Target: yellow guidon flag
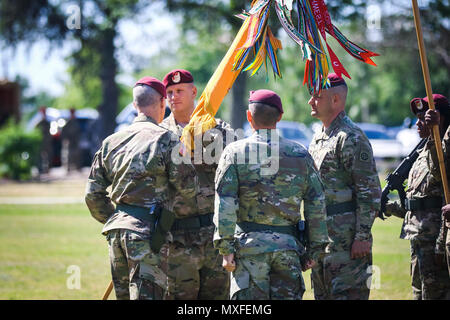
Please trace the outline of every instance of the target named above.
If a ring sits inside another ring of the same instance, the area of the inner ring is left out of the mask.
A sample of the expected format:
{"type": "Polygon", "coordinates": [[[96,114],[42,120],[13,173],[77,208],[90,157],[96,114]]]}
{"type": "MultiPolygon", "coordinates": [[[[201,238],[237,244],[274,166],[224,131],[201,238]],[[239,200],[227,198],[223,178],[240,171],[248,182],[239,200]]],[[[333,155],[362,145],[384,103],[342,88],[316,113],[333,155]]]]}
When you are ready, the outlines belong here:
{"type": "Polygon", "coordinates": [[[253,0],[251,11],[237,16],[245,20],[243,24],[228,51],[206,86],[192,115],[189,123],[183,130],[181,140],[184,147],[183,153],[191,154],[194,147],[194,136],[200,136],[205,132],[215,127],[216,123],[214,116],[217,112],[224,98],[230,90],[239,74],[243,69],[250,52],[253,52],[254,60],[244,71],[251,70],[253,76],[260,68],[264,63],[267,71],[266,57],[270,59],[275,75],[281,77],[281,73],[279,69],[276,51],[283,48],[280,42],[272,33],[267,24],[270,0],[253,0]]]}
{"type": "Polygon", "coordinates": [[[217,112],[224,98],[234,83],[242,68],[238,70],[233,70],[234,61],[239,48],[243,46],[246,41],[250,21],[246,19],[243,24],[231,46],[206,86],[192,115],[190,121],[183,130],[181,140],[185,148],[184,152],[190,153],[194,148],[194,135],[200,135],[216,126],[216,122],[214,116],[217,112]]]}

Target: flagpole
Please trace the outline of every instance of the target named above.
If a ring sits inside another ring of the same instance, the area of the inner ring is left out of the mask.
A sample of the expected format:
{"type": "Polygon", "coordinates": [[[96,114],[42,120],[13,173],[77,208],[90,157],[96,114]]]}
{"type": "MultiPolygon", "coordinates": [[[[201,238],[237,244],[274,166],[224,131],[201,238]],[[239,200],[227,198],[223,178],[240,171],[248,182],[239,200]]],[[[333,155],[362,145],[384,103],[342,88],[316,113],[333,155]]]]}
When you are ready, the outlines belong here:
{"type": "Polygon", "coordinates": [[[109,284],[102,297],[102,300],[108,300],[108,298],[113,288],[113,281],[111,280],[109,284]]]}
{"type": "MultiPolygon", "coordinates": [[[[434,101],[432,95],[432,90],[430,77],[427,59],[423,37],[419,10],[417,0],[412,0],[414,19],[419,49],[422,68],[428,101],[429,107],[430,109],[435,110],[434,101]]],[[[450,198],[449,194],[447,176],[445,168],[441,140],[438,125],[434,125],[432,129],[433,134],[438,158],[443,187],[445,198],[445,203],[448,204],[450,203],[450,198]]]]}

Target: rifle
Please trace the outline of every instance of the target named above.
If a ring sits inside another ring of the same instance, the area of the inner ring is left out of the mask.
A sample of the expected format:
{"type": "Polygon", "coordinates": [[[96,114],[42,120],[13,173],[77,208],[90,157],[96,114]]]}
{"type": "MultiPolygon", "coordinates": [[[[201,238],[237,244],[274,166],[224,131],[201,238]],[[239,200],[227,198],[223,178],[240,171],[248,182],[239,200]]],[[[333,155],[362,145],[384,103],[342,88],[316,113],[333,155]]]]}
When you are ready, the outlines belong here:
{"type": "Polygon", "coordinates": [[[387,176],[385,180],[387,183],[382,191],[381,202],[381,208],[379,216],[382,220],[385,220],[386,204],[389,199],[388,196],[391,191],[397,190],[400,198],[402,208],[405,209],[405,204],[406,194],[403,183],[408,176],[413,164],[419,156],[418,150],[423,148],[428,138],[423,138],[407,157],[405,157],[395,170],[387,176]]]}

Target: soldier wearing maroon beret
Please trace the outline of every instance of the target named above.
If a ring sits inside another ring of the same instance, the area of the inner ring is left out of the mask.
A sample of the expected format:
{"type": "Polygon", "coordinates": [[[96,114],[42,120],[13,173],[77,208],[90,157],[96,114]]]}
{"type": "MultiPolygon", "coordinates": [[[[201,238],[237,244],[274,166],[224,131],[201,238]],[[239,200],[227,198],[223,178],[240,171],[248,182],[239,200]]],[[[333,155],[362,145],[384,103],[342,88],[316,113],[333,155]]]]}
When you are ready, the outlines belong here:
{"type": "Polygon", "coordinates": [[[333,73],[328,75],[327,86],[319,93],[314,94],[308,102],[311,106],[311,116],[320,120],[323,125],[321,130],[316,132],[309,147],[310,152],[320,173],[325,190],[328,230],[332,243],[327,247],[328,252],[312,270],[312,277],[315,299],[368,299],[370,292],[367,281],[371,275],[368,268],[372,265],[372,238],[371,229],[375,218],[380,208],[381,188],[371,145],[363,131],[352,122],[345,112],[346,99],[348,90],[345,80],[341,77],[333,73]]]}
{"type": "Polygon", "coordinates": [[[108,241],[112,278],[117,300],[135,300],[139,299],[160,300],[164,298],[167,284],[164,256],[158,251],[165,239],[164,234],[152,213],[157,205],[164,209],[165,217],[170,217],[167,213],[171,208],[171,194],[178,193],[187,198],[195,197],[195,184],[184,177],[193,176],[192,168],[183,164],[177,164],[171,161],[172,150],[176,145],[176,137],[168,130],[158,125],[163,119],[165,104],[165,86],[158,80],[151,77],[145,77],[137,81],[133,89],[133,104],[138,114],[130,126],[107,137],[94,156],[86,188],[85,201],[93,217],[104,225],[102,231],[108,241]]]}
{"type": "MultiPolygon", "coordinates": [[[[201,161],[192,160],[196,175],[191,178],[197,184],[197,193],[195,197],[187,199],[178,194],[174,195],[175,202],[174,211],[177,218],[171,230],[172,236],[168,244],[168,299],[196,299],[209,300],[218,299],[223,300],[228,298],[229,284],[229,274],[224,270],[218,257],[218,252],[212,245],[214,226],[212,222],[214,207],[214,178],[217,165],[216,161],[205,162],[205,157],[210,156],[206,152],[207,148],[211,142],[222,143],[221,151],[227,142],[227,137],[235,140],[234,132],[229,124],[216,118],[216,126],[201,137],[202,145],[196,146],[196,150],[204,151],[201,161]]],[[[175,69],[166,74],[163,80],[167,93],[168,103],[172,113],[160,124],[180,137],[184,128],[189,122],[195,107],[195,100],[197,91],[192,74],[188,71],[183,69],[175,69]]],[[[212,157],[218,159],[219,154],[212,157]]]]}
{"type": "Polygon", "coordinates": [[[315,261],[323,251],[328,242],[324,196],[321,182],[313,160],[303,145],[279,136],[276,128],[283,115],[283,109],[280,97],[274,91],[262,89],[250,92],[247,118],[254,133],[249,137],[230,144],[223,151],[216,174],[216,193],[214,222],[216,226],[213,243],[223,257],[223,265],[231,274],[230,298],[238,300],[301,300],[305,290],[302,273],[314,265],[315,261]],[[308,231],[308,241],[300,242],[297,236],[297,226],[301,221],[300,207],[302,203],[308,231]]]}
{"type": "Polygon", "coordinates": [[[447,173],[449,168],[448,151],[450,147],[450,107],[449,102],[445,96],[438,94],[432,94],[436,111],[429,109],[428,97],[420,98],[413,98],[410,103],[411,110],[417,117],[417,129],[421,138],[427,139],[425,146],[419,151],[419,155],[409,173],[406,194],[405,209],[396,202],[387,204],[387,209],[394,215],[404,219],[400,238],[410,240],[411,251],[411,270],[413,298],[417,300],[442,299],[450,299],[450,280],[448,266],[445,265],[445,256],[446,248],[445,233],[447,233],[447,251],[449,250],[448,233],[445,227],[445,217],[441,215],[448,210],[448,206],[441,207],[445,204],[440,172],[435,143],[431,134],[433,125],[438,125],[440,133],[447,173]]]}

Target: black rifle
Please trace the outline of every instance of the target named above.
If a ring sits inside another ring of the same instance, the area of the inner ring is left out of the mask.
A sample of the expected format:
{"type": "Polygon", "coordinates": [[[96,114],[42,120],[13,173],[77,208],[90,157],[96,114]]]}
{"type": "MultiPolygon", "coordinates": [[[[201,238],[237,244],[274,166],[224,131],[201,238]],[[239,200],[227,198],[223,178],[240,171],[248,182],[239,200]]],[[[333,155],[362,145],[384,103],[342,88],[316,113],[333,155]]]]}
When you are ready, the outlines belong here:
{"type": "Polygon", "coordinates": [[[419,156],[418,150],[423,148],[428,138],[423,138],[419,143],[412,151],[408,156],[404,158],[397,168],[391,173],[387,177],[385,180],[387,183],[382,191],[381,202],[381,208],[379,216],[382,220],[386,219],[384,215],[386,211],[386,204],[389,199],[388,196],[391,191],[397,190],[400,198],[402,208],[405,209],[405,204],[406,194],[403,183],[408,178],[409,172],[413,164],[419,156]]]}

